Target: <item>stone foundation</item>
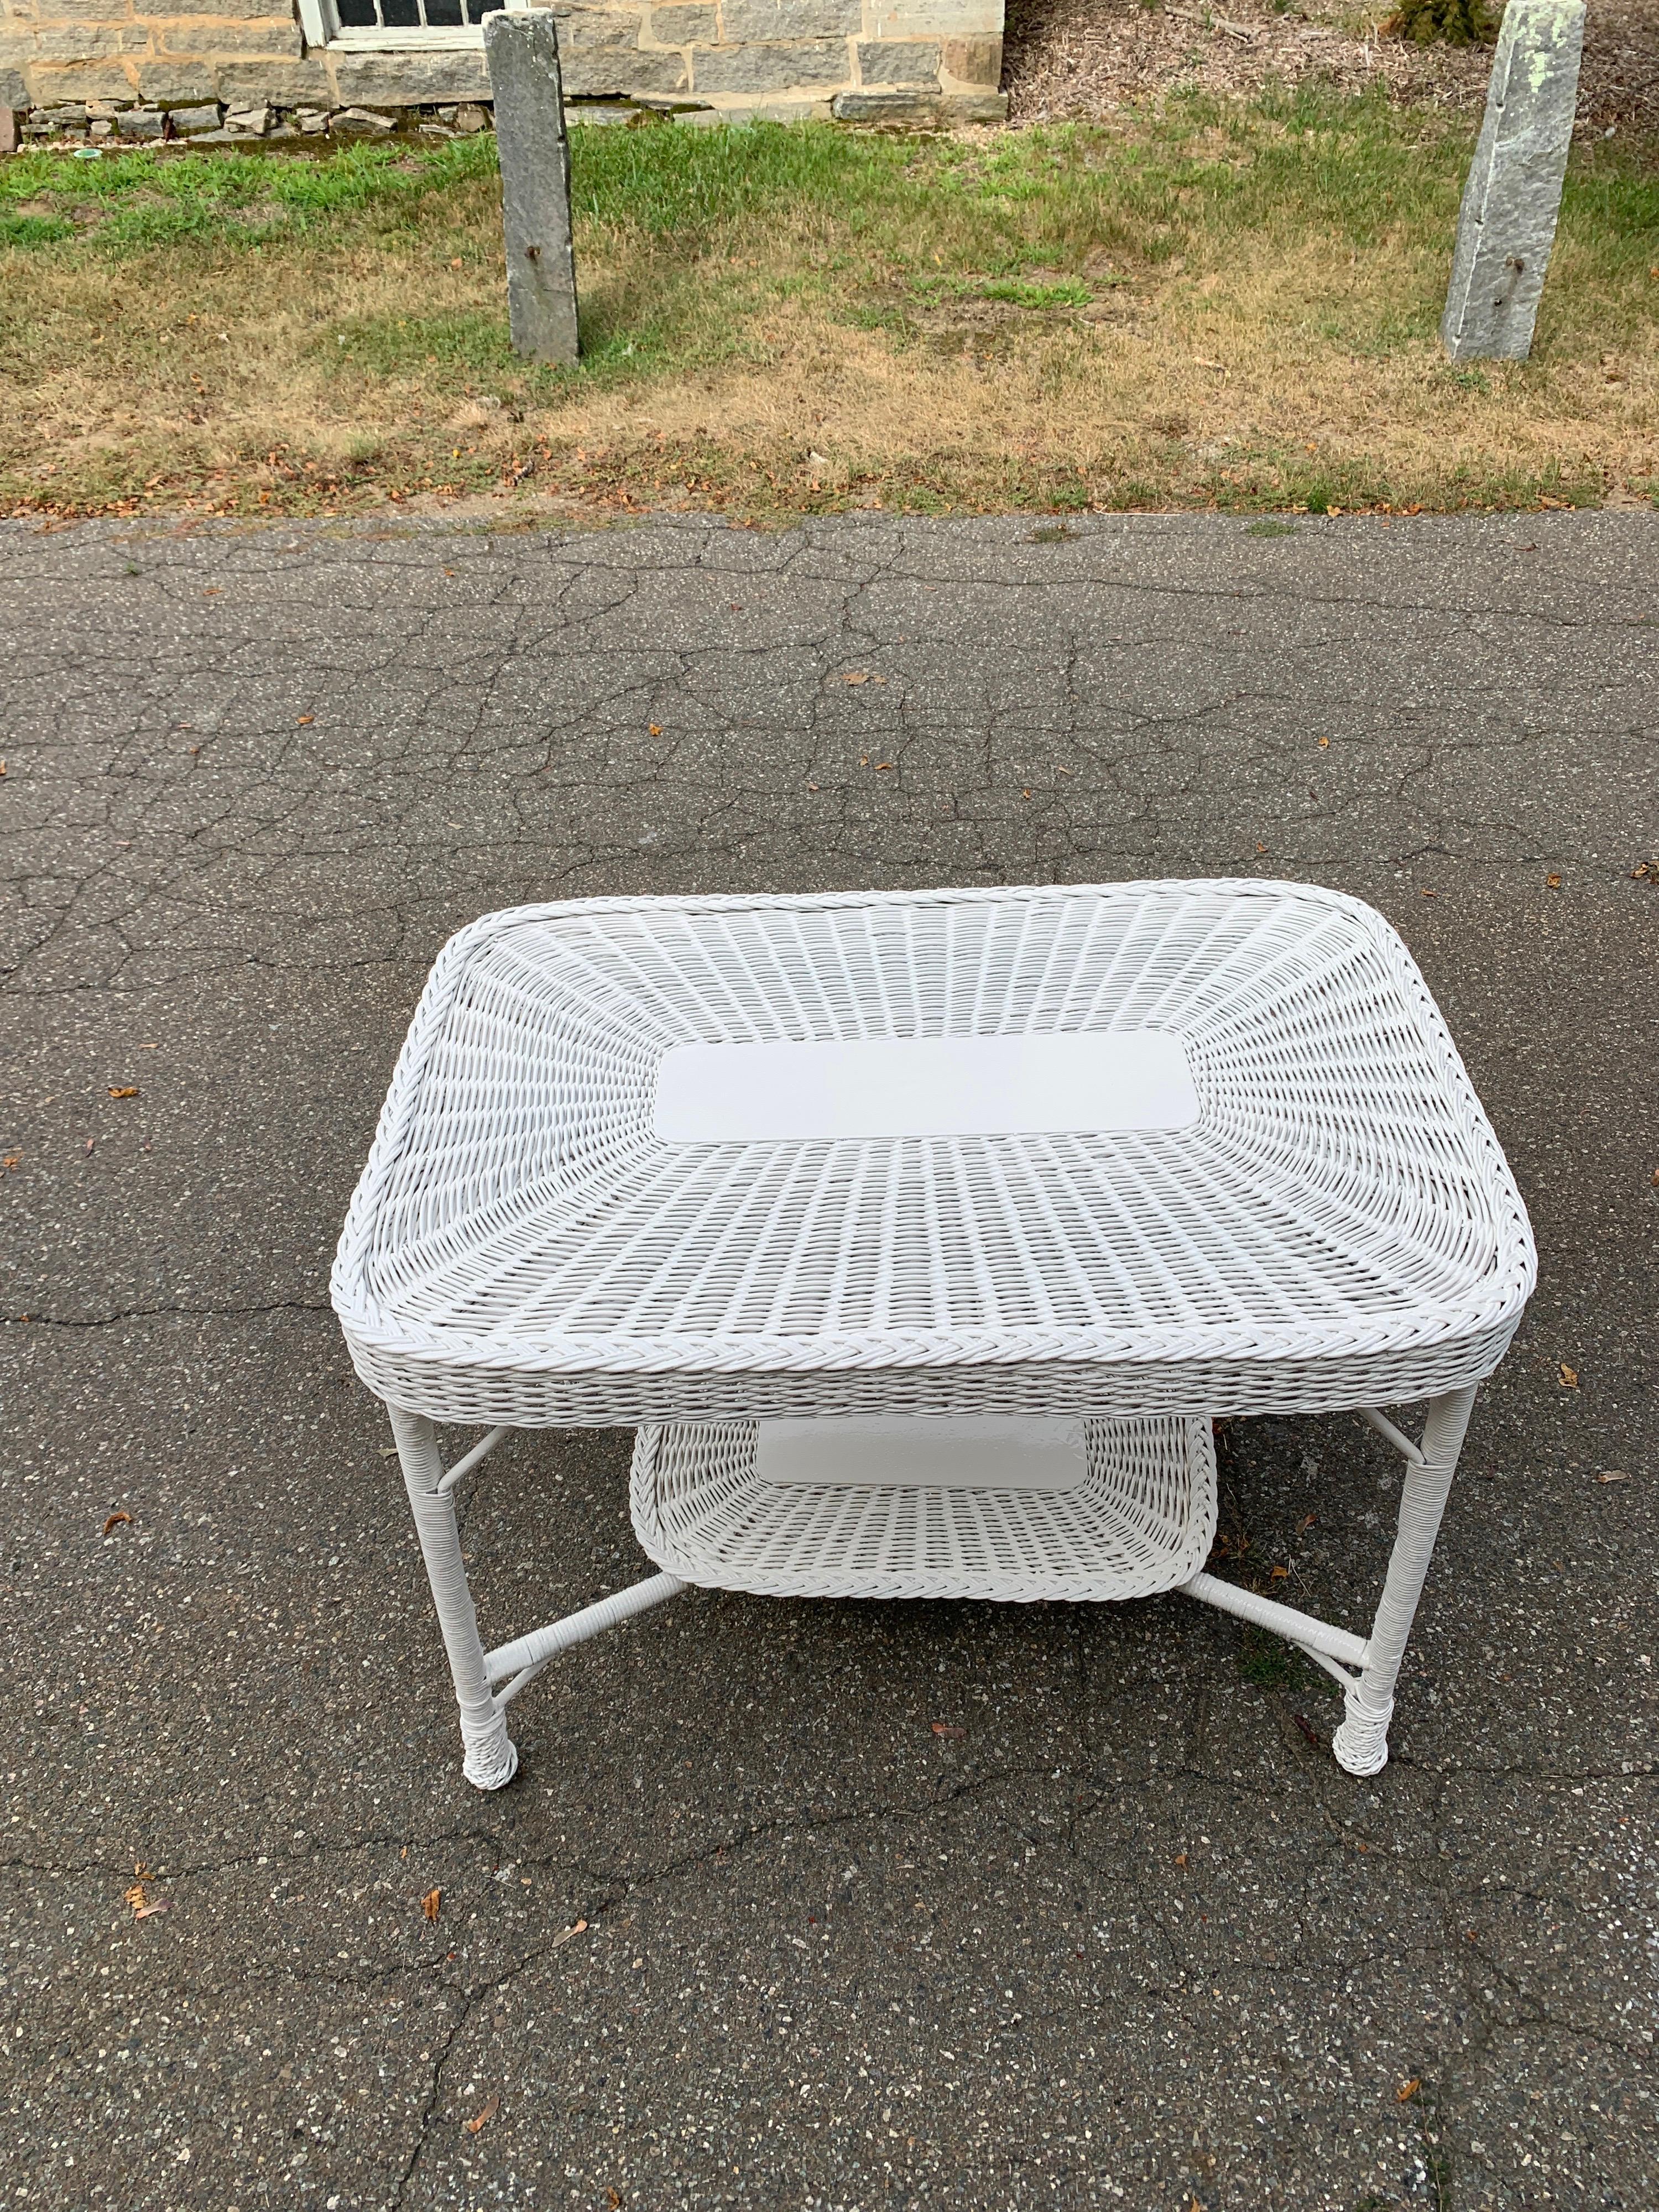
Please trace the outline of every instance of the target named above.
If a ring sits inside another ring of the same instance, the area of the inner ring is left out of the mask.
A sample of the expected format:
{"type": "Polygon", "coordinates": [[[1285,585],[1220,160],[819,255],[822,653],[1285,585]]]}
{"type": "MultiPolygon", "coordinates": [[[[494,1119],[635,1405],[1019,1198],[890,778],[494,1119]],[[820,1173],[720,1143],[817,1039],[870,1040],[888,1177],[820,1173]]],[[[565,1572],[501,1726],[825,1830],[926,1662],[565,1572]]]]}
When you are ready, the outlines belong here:
{"type": "MultiPolygon", "coordinates": [[[[0,112],[12,112],[20,144],[64,136],[258,137],[341,127],[374,132],[404,112],[483,106],[490,95],[482,46],[411,43],[392,52],[309,41],[276,0],[172,0],[165,13],[148,11],[143,0],[0,0],[0,112]]],[[[1007,101],[1000,90],[1003,0],[597,0],[599,4],[556,8],[567,96],[635,101],[708,120],[830,116],[849,122],[920,127],[1004,119],[1007,101]]]]}

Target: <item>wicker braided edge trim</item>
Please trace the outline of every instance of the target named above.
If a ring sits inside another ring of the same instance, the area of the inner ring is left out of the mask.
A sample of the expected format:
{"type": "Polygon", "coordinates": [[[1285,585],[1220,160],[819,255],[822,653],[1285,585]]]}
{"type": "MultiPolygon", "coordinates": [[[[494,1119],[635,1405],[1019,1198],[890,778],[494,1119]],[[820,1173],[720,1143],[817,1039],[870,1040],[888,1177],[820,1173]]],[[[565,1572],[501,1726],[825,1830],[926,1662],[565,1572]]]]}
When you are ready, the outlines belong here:
{"type": "Polygon", "coordinates": [[[1339,1411],[1419,1401],[1478,1382],[1496,1369],[1515,1329],[1512,1319],[1494,1330],[1441,1347],[1409,1349],[1385,1358],[1085,1364],[1060,1361],[827,1370],[522,1371],[408,1358],[345,1334],[357,1374],[374,1395],[441,1421],[531,1426],[616,1426],[642,1423],[891,1412],[1217,1415],[1339,1411]]]}

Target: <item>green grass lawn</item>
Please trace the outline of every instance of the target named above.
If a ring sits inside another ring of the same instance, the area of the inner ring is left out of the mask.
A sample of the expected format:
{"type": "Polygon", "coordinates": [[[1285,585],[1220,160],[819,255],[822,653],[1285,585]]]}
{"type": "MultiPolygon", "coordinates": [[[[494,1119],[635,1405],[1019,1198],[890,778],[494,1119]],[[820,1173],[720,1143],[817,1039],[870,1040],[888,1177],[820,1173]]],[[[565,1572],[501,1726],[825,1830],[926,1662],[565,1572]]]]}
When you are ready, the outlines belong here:
{"type": "Polygon", "coordinates": [[[507,347],[494,142],[351,148],[318,157],[137,151],[90,161],[39,152],[0,161],[0,512],[343,512],[423,495],[493,494],[615,506],[693,503],[760,514],[877,504],[941,510],[1016,507],[1431,507],[1653,497],[1659,369],[1659,171],[1654,147],[1597,141],[1576,151],[1534,361],[1453,371],[1435,343],[1470,129],[1365,99],[1295,96],[1231,106],[1194,98],[1098,125],[917,138],[808,126],[579,128],[572,151],[584,357],[574,369],[525,364],[507,347]]]}

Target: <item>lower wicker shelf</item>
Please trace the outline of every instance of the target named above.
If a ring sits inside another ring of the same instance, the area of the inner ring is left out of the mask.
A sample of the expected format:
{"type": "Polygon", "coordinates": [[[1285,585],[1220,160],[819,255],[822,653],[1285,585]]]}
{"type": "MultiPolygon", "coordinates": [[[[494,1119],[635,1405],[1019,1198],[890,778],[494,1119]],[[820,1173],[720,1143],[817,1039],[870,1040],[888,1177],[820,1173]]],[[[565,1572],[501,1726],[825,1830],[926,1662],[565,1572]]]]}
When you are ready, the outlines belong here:
{"type": "Polygon", "coordinates": [[[1203,1568],[1214,1539],[1217,1510],[1213,1435],[1206,1418],[1085,1418],[1075,1421],[896,1416],[640,1427],[632,1466],[630,1510],[640,1545],[661,1568],[693,1584],[787,1597],[962,1598],[1011,1601],[1127,1599],[1178,1587],[1203,1568]]]}

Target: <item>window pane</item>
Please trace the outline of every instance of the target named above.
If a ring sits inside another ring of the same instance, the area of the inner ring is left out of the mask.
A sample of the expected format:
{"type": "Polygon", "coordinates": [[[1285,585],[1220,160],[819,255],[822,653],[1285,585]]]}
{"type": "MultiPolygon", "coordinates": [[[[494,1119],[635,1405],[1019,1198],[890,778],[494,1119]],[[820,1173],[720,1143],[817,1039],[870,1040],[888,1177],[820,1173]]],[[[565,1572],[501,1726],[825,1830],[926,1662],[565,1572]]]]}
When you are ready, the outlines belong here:
{"type": "Polygon", "coordinates": [[[379,18],[374,0],[337,0],[337,14],[342,28],[379,28],[379,18]]]}
{"type": "Polygon", "coordinates": [[[380,0],[384,23],[387,28],[407,29],[422,27],[422,18],[417,0],[380,0]]]}
{"type": "Polygon", "coordinates": [[[426,0],[426,18],[428,27],[448,28],[463,27],[465,20],[460,0],[426,0]]]}
{"type": "Polygon", "coordinates": [[[466,0],[467,13],[470,21],[475,25],[480,22],[487,13],[494,11],[503,5],[503,0],[466,0]]]}

